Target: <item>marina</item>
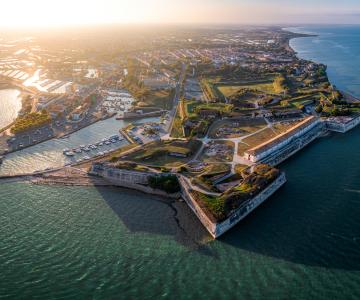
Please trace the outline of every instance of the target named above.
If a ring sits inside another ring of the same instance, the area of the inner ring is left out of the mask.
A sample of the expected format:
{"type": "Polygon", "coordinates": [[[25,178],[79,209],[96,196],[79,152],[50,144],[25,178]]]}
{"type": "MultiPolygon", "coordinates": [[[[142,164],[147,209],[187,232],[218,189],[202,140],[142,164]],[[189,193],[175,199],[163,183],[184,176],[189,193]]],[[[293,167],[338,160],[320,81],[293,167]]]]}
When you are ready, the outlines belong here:
{"type": "MultiPolygon", "coordinates": [[[[50,168],[57,168],[74,163],[78,160],[84,160],[86,156],[91,158],[96,156],[105,154],[120,148],[128,144],[127,140],[121,138],[113,144],[109,138],[116,135],[120,136],[119,130],[127,126],[130,122],[117,120],[113,117],[93,124],[71,134],[66,138],[53,139],[6,155],[3,160],[3,164],[0,167],[0,176],[30,173],[43,170],[50,168]],[[65,149],[74,152],[75,155],[67,156],[63,153],[65,149]],[[79,148],[88,148],[90,151],[82,151],[76,154],[74,150],[79,148]],[[97,145],[97,149],[91,149],[85,146],[97,145]]],[[[139,123],[150,122],[155,122],[159,120],[158,118],[146,118],[138,121],[139,123]]]]}
{"type": "Polygon", "coordinates": [[[69,149],[67,148],[63,150],[63,154],[67,157],[74,158],[75,162],[77,163],[88,160],[92,158],[102,156],[109,153],[114,149],[105,146],[109,146],[113,144],[118,144],[124,141],[124,138],[120,135],[113,135],[108,138],[104,138],[99,142],[93,144],[85,145],[81,145],[77,148],[69,149]],[[80,154],[84,154],[87,153],[85,156],[80,154]]]}

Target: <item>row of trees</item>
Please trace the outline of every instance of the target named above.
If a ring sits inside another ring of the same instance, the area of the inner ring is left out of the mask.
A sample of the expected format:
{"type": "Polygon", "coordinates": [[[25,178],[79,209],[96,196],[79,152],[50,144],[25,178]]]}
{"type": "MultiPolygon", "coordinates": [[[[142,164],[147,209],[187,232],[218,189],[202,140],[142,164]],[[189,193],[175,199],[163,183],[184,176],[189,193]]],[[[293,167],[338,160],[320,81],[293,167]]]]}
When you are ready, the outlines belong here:
{"type": "Polygon", "coordinates": [[[342,93],[337,90],[332,90],[329,96],[327,98],[323,93],[320,99],[320,103],[316,106],[315,110],[317,113],[321,113],[324,116],[347,116],[351,114],[351,109],[356,107],[357,109],[358,105],[354,103],[348,103],[348,102],[344,100],[344,95],[343,97],[342,93]]]}
{"type": "Polygon", "coordinates": [[[17,119],[11,129],[11,132],[14,134],[20,133],[28,130],[38,128],[51,123],[51,117],[49,113],[45,110],[40,111],[42,112],[38,112],[30,113],[24,116],[17,119]]]}
{"type": "Polygon", "coordinates": [[[176,176],[171,174],[167,175],[157,176],[153,176],[149,177],[149,185],[151,188],[158,189],[162,190],[170,194],[175,193],[180,191],[180,185],[176,176]]]}

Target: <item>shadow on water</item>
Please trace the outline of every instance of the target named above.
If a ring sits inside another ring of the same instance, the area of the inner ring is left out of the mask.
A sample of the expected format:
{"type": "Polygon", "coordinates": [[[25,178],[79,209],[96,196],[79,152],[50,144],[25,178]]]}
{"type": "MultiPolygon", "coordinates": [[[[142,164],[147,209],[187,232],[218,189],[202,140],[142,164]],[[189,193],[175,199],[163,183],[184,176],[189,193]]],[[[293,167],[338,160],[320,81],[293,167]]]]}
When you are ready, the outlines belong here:
{"type": "Polygon", "coordinates": [[[348,135],[334,135],[318,140],[279,167],[287,173],[288,182],[280,190],[249,216],[215,242],[209,243],[212,239],[185,203],[152,196],[120,188],[112,188],[114,193],[109,193],[107,188],[98,188],[104,200],[112,209],[131,232],[144,232],[172,236],[178,243],[202,254],[221,259],[216,249],[222,244],[259,254],[294,263],[317,267],[350,270],[360,270],[360,198],[360,156],[353,152],[354,145],[360,145],[360,129],[348,135]],[[349,159],[342,159],[349,154],[349,159]]]}
{"type": "Polygon", "coordinates": [[[98,191],[106,203],[119,218],[130,232],[134,233],[138,233],[142,232],[169,236],[174,238],[175,241],[193,251],[197,251],[203,255],[216,256],[216,253],[207,246],[207,242],[212,240],[210,236],[205,229],[186,204],[177,200],[160,197],[118,187],[98,187],[98,191]]]}
{"type": "Polygon", "coordinates": [[[350,135],[333,135],[317,141],[279,167],[286,172],[288,181],[281,189],[259,208],[221,238],[219,241],[247,251],[299,264],[318,267],[360,271],[360,221],[359,217],[360,209],[360,157],[352,151],[353,147],[360,144],[360,129],[350,135]],[[342,159],[348,155],[348,159],[342,159]]]}

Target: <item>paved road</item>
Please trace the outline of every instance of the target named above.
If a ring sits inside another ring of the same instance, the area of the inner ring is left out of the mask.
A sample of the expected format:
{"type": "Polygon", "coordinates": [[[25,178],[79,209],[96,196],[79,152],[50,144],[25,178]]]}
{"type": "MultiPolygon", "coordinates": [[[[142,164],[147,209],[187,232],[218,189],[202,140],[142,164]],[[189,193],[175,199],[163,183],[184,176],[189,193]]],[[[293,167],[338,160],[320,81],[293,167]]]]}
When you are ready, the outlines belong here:
{"type": "Polygon", "coordinates": [[[218,193],[210,192],[192,184],[190,180],[187,177],[183,176],[180,175],[180,181],[182,184],[184,189],[186,189],[189,193],[189,189],[191,189],[198,192],[211,196],[215,196],[216,197],[221,195],[221,193],[218,193]]]}

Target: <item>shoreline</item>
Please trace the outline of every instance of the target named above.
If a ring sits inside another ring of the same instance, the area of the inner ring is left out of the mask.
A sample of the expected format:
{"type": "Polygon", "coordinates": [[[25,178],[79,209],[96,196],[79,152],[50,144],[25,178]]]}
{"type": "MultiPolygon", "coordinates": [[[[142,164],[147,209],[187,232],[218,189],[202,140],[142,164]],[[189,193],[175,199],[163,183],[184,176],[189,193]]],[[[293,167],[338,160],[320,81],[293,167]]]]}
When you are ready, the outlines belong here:
{"type": "MultiPolygon", "coordinates": [[[[57,170],[49,170],[46,172],[40,172],[33,174],[23,175],[25,180],[21,180],[20,176],[13,176],[14,180],[29,182],[33,184],[43,185],[64,186],[119,186],[126,189],[139,191],[145,194],[161,196],[167,198],[182,198],[188,205],[213,238],[217,238],[234,226],[264,202],[283,185],[286,181],[285,173],[281,172],[282,176],[277,179],[275,183],[268,186],[257,196],[249,200],[249,204],[245,210],[241,207],[237,209],[235,214],[231,215],[221,222],[211,222],[204,216],[204,212],[202,208],[195,205],[195,201],[188,192],[186,185],[183,184],[180,176],[175,173],[179,180],[182,191],[180,195],[174,195],[166,194],[162,191],[153,189],[149,187],[126,181],[118,183],[114,182],[108,178],[92,172],[86,169],[85,163],[82,170],[80,163],[76,169],[75,165],[62,167],[57,170]]],[[[284,157],[278,163],[285,161],[296,154],[300,150],[308,146],[311,142],[324,134],[335,130],[330,126],[333,121],[336,126],[336,122],[329,119],[323,119],[318,123],[321,123],[321,131],[319,126],[318,134],[311,138],[308,142],[301,144],[299,148],[284,157]]],[[[290,41],[295,38],[308,37],[312,37],[309,35],[303,35],[294,33],[294,36],[286,39],[287,48],[296,60],[303,60],[298,55],[294,48],[290,47],[290,41]]],[[[342,131],[344,133],[360,124],[360,117],[358,116],[351,121],[357,124],[342,131]]],[[[280,154],[274,155],[274,159],[278,160],[282,154],[280,151],[280,154]]],[[[347,123],[338,123],[346,128],[347,123]]],[[[86,162],[92,164],[93,159],[86,162]]],[[[263,162],[257,161],[255,165],[263,162]]],[[[314,62],[310,60],[305,61],[314,62]]]]}
{"type": "MultiPolygon", "coordinates": [[[[96,123],[102,121],[115,117],[115,115],[111,115],[104,118],[102,118],[95,120],[95,121],[88,124],[80,127],[68,132],[57,135],[55,135],[51,137],[31,144],[24,147],[20,149],[12,150],[6,152],[2,151],[2,153],[0,150],[0,155],[6,155],[8,154],[17,152],[43,143],[55,139],[63,139],[70,135],[79,131],[96,123]]],[[[0,134],[7,130],[13,125],[15,121],[14,121],[6,127],[6,129],[2,131],[0,131],[0,134]]]]}
{"type": "MultiPolygon", "coordinates": [[[[288,28],[290,27],[285,27],[280,29],[284,30],[283,31],[296,35],[288,39],[288,46],[292,51],[295,55],[297,59],[302,60],[304,60],[318,64],[322,64],[326,66],[328,65],[318,60],[301,58],[298,51],[290,45],[291,40],[299,39],[304,38],[319,37],[322,35],[318,34],[312,34],[290,31],[288,28]]],[[[350,91],[342,89],[337,89],[344,95],[347,100],[355,101],[359,101],[360,103],[360,95],[355,95],[350,91]]],[[[330,80],[328,76],[328,72],[326,72],[330,84],[337,87],[337,83],[330,81],[330,80]]]]}

